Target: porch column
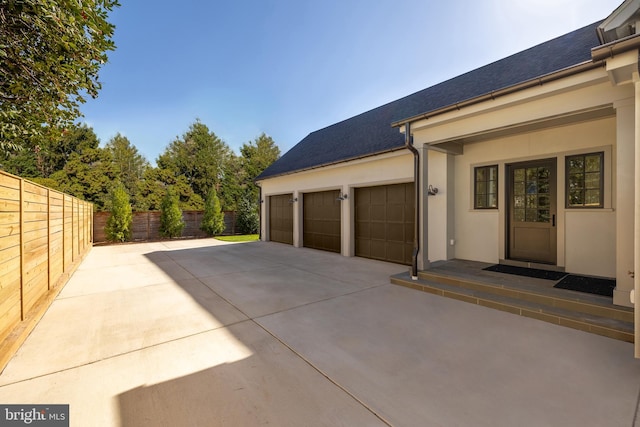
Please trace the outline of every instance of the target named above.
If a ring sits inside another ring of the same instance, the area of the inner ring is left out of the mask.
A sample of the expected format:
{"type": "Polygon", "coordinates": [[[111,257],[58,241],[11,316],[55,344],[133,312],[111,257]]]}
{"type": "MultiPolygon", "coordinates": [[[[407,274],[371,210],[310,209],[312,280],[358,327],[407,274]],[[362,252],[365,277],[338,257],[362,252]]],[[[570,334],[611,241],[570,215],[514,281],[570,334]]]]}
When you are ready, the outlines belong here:
{"type": "Polygon", "coordinates": [[[627,272],[633,269],[634,259],[634,242],[633,233],[629,233],[634,228],[634,201],[632,196],[634,192],[634,146],[636,138],[635,131],[636,125],[635,104],[638,97],[618,101],[613,104],[616,111],[616,183],[615,187],[616,231],[616,286],[613,297],[614,304],[631,307],[630,293],[634,286],[633,280],[627,272]]]}

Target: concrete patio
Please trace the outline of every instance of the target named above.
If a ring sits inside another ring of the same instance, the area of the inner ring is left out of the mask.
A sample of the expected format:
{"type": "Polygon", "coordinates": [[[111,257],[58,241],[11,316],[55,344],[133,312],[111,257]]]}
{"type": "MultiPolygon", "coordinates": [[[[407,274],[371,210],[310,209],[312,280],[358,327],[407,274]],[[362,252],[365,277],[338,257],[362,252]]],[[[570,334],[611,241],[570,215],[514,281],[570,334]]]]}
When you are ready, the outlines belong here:
{"type": "Polygon", "coordinates": [[[252,426],[266,424],[281,426],[630,426],[636,424],[640,386],[640,361],[634,359],[631,344],[389,284],[389,276],[407,270],[403,266],[266,242],[231,244],[209,239],[95,247],[0,376],[0,403],[70,404],[71,426],[252,426]]]}

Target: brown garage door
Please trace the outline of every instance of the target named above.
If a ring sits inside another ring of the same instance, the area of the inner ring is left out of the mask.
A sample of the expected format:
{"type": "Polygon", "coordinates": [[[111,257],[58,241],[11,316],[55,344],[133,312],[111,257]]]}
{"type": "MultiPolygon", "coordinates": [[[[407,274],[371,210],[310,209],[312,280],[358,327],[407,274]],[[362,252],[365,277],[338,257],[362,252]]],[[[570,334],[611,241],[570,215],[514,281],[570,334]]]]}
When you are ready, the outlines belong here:
{"type": "Polygon", "coordinates": [[[291,201],[293,196],[292,194],[283,194],[285,195],[270,196],[269,201],[269,238],[271,241],[289,244],[293,244],[293,205],[291,201]]]}
{"type": "Polygon", "coordinates": [[[413,248],[414,220],[414,183],[360,188],[355,189],[355,252],[357,256],[410,265],[413,248]]]}
{"type": "Polygon", "coordinates": [[[341,253],[341,202],[337,200],[340,194],[339,190],[321,192],[305,193],[303,199],[303,244],[305,247],[341,253]]]}

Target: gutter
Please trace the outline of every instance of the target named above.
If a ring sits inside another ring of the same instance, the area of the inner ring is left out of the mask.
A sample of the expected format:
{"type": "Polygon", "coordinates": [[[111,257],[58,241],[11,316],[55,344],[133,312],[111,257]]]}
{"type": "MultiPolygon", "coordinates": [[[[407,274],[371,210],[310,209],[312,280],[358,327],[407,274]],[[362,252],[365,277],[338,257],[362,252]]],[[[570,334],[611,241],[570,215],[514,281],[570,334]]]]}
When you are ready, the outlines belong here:
{"type": "Polygon", "coordinates": [[[420,163],[418,150],[414,147],[411,132],[410,123],[406,123],[405,132],[405,147],[413,153],[414,157],[414,185],[415,193],[414,232],[414,247],[412,255],[411,278],[413,280],[418,280],[418,268],[417,264],[418,260],[418,254],[420,250],[419,234],[420,228],[419,229],[420,220],[420,194],[421,194],[419,182],[419,165],[420,163]]]}
{"type": "Polygon", "coordinates": [[[615,55],[623,53],[627,51],[640,48],[640,34],[635,34],[624,38],[596,47],[591,50],[592,60],[595,61],[601,61],[615,56],[615,55]]]}
{"type": "Polygon", "coordinates": [[[394,122],[390,125],[393,127],[399,127],[419,120],[426,119],[452,111],[457,111],[465,107],[491,100],[523,90],[538,86],[577,74],[604,66],[605,62],[600,59],[593,59],[592,61],[588,61],[557,71],[504,88],[489,93],[465,100],[459,101],[444,107],[394,122]]]}

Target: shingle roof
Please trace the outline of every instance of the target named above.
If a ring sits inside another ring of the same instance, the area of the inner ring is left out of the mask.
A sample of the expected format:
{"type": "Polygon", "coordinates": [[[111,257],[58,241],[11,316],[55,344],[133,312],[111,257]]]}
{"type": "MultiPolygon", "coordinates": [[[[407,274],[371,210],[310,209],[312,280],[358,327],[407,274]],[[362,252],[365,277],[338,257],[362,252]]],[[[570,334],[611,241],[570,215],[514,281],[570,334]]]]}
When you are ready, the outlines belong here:
{"type": "Polygon", "coordinates": [[[259,180],[400,149],[404,148],[404,136],[391,123],[433,111],[522,83],[591,60],[591,48],[600,45],[596,30],[598,22],[446,81],[353,117],[311,133],[260,174],[255,180],[259,180]]]}

